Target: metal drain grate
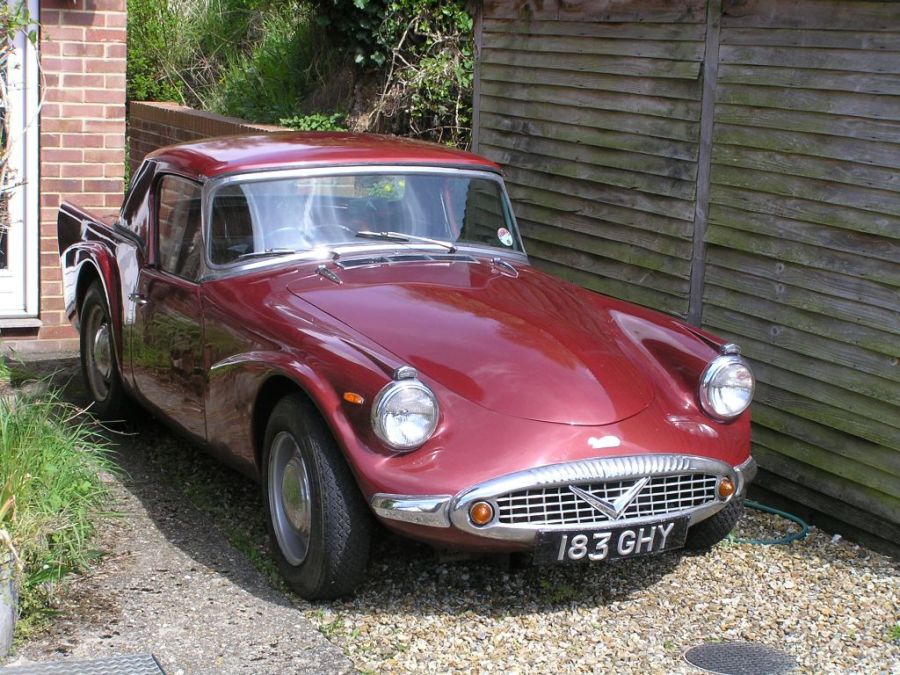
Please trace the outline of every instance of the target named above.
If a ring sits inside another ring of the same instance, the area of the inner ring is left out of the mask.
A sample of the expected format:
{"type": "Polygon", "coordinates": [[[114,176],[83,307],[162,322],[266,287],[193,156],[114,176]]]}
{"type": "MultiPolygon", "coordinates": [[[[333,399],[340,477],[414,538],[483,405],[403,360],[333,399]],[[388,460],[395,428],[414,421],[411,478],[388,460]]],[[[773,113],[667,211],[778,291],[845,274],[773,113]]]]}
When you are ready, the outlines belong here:
{"type": "Polygon", "coordinates": [[[152,654],[119,656],[95,660],[83,661],[64,661],[0,668],[0,675],[166,675],[152,654]]]}
{"type": "Polygon", "coordinates": [[[793,658],[784,652],[764,645],[745,642],[723,642],[697,646],[687,650],[683,658],[690,664],[707,672],[723,675],[775,675],[792,671],[796,664],[793,658]]]}

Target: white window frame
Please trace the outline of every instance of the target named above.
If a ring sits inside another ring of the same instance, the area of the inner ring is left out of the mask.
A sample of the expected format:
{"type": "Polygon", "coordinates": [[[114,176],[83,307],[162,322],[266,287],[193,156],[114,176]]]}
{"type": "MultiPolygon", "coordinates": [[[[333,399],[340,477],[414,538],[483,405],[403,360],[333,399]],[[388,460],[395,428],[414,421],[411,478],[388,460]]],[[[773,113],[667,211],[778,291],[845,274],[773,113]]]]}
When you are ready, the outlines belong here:
{"type": "MultiPolygon", "coordinates": [[[[24,34],[20,33],[15,38],[13,51],[8,56],[7,75],[11,152],[9,158],[9,169],[14,172],[18,186],[12,192],[9,199],[8,268],[0,272],[4,292],[0,309],[0,328],[39,326],[40,280],[40,160],[39,143],[40,79],[38,46],[30,42],[24,34]]],[[[27,8],[35,21],[39,21],[39,0],[27,0],[27,8]]],[[[16,5],[20,0],[7,0],[8,5],[16,5]]]]}

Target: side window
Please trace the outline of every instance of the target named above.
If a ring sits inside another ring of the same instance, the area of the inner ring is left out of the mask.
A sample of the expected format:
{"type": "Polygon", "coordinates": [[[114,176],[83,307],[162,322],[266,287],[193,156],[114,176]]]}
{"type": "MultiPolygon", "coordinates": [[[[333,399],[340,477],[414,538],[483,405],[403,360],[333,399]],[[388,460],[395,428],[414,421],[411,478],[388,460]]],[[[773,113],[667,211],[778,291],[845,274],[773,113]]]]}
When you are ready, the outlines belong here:
{"type": "Polygon", "coordinates": [[[133,179],[121,213],[120,223],[140,238],[142,242],[146,242],[148,221],[148,196],[150,192],[150,186],[154,173],[154,162],[150,160],[143,163],[138,170],[133,179]]]}
{"type": "Polygon", "coordinates": [[[165,176],[158,182],[157,215],[157,233],[159,245],[159,264],[162,270],[192,280],[199,276],[202,249],[201,232],[201,186],[195,182],[175,176],[165,176]]]}

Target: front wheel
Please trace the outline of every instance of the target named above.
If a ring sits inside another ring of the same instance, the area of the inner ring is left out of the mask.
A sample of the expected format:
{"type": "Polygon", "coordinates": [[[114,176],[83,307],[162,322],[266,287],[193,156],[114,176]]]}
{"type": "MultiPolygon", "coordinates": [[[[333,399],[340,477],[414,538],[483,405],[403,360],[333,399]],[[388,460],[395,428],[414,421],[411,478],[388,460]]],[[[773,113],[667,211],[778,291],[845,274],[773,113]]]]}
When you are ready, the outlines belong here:
{"type": "Polygon", "coordinates": [[[99,283],[95,282],[88,288],[81,306],[80,315],[80,349],[82,373],[89,392],[94,402],[92,410],[99,418],[108,420],[119,418],[124,408],[124,392],[118,368],[112,333],[112,325],[109,311],[103,291],[99,283]]]}
{"type": "Polygon", "coordinates": [[[352,593],[365,577],[372,526],[371,516],[352,475],[332,436],[314,407],[301,394],[292,394],[282,399],[274,408],[266,429],[263,462],[263,494],[272,548],[280,571],[291,588],[307,600],[331,599],[352,593]]]}
{"type": "Polygon", "coordinates": [[[734,528],[743,513],[743,499],[733,498],[724,508],[705,520],[691,527],[688,532],[685,547],[689,549],[698,550],[709,549],[728,535],[734,528]]]}

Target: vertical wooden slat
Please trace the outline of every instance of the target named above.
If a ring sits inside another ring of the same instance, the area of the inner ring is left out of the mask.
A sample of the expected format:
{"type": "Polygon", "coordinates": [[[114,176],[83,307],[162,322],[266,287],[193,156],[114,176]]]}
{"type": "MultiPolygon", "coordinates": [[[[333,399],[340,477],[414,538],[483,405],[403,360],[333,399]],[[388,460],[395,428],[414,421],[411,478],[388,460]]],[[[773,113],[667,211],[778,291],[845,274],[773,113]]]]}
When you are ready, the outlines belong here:
{"type": "Polygon", "coordinates": [[[475,6],[474,29],[474,43],[475,55],[473,91],[472,131],[471,146],[472,152],[479,152],[479,143],[481,123],[481,59],[483,39],[484,5],[483,0],[477,0],[475,6]]]}
{"type": "Polygon", "coordinates": [[[699,153],[698,159],[693,244],[691,267],[691,282],[689,299],[688,320],[698,326],[701,320],[705,269],[705,241],[709,204],[710,173],[715,113],[716,89],[718,77],[720,29],[720,22],[722,10],[722,0],[708,0],[705,51],[703,66],[703,89],[701,109],[699,153]]]}

